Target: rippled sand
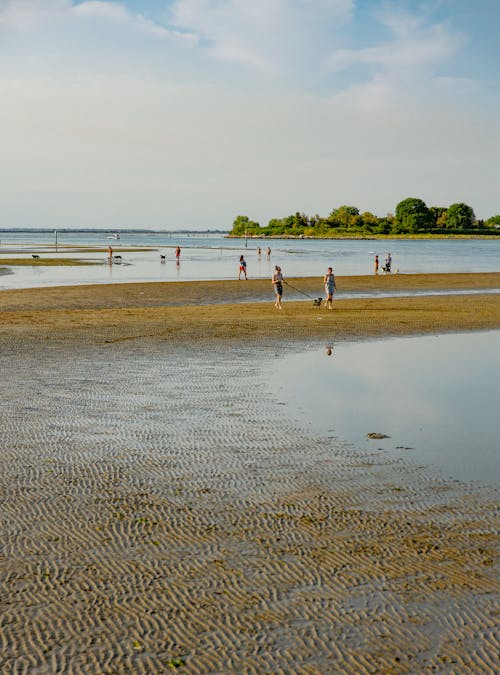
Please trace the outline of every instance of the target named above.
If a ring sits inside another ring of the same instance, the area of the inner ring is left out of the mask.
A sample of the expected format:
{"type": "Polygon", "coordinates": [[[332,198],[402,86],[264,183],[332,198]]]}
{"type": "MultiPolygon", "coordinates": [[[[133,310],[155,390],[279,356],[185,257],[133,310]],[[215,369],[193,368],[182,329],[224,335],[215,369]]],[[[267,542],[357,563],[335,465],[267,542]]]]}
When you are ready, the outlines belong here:
{"type": "Polygon", "coordinates": [[[83,318],[73,339],[68,326],[52,334],[47,326],[27,332],[4,327],[0,360],[2,371],[0,482],[2,525],[0,624],[0,672],[159,673],[175,670],[193,673],[346,673],[495,672],[499,647],[498,636],[497,491],[438,479],[430,470],[400,461],[381,461],[376,452],[364,455],[331,439],[315,437],[288,417],[286,407],[272,397],[267,380],[268,364],[286,349],[302,348],[305,343],[271,339],[258,342],[171,340],[167,336],[105,342],[92,324],[85,335],[83,318]]]}

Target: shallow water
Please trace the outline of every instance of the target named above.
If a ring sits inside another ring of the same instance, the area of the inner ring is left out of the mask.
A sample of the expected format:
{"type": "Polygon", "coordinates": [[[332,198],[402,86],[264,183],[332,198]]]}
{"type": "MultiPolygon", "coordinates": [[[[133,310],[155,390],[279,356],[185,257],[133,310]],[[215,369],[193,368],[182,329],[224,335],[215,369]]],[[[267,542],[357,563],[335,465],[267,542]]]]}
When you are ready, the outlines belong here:
{"type": "MultiPolygon", "coordinates": [[[[109,233],[62,232],[58,234],[58,253],[63,256],[89,259],[102,263],[91,267],[11,267],[12,274],[0,277],[0,288],[19,288],[88,283],[110,283],[214,279],[232,279],[237,277],[239,255],[245,254],[250,279],[271,277],[275,263],[281,265],[285,276],[322,276],[327,266],[333,265],[335,272],[340,275],[372,274],[373,259],[376,252],[382,261],[387,250],[392,252],[393,268],[405,273],[500,271],[500,240],[372,240],[358,241],[336,240],[247,240],[226,239],[222,234],[191,234],[167,232],[145,233],[121,233],[120,240],[108,240],[109,233]],[[81,253],[64,247],[85,246],[106,247],[111,244],[116,254],[120,252],[120,247],[152,246],[154,251],[122,252],[123,264],[109,266],[106,253],[81,253]],[[182,249],[180,265],[176,265],[174,249],[178,244],[182,249]],[[266,259],[265,250],[268,244],[272,250],[270,259],[266,259]],[[159,254],[166,254],[166,262],[162,265],[159,254]],[[259,245],[262,250],[261,257],[256,253],[259,245]]],[[[0,232],[0,265],[4,256],[18,255],[25,258],[36,251],[43,255],[53,255],[55,240],[54,234],[27,232],[0,232]]]]}
{"type": "Polygon", "coordinates": [[[333,435],[352,444],[354,449],[386,454],[437,467],[445,477],[496,485],[500,484],[500,425],[498,419],[498,402],[500,398],[500,331],[480,333],[404,338],[349,344],[345,343],[333,344],[332,356],[328,356],[325,348],[298,354],[290,354],[276,362],[272,375],[276,394],[286,405],[286,412],[323,435],[333,435]],[[368,439],[367,434],[373,432],[387,434],[387,439],[368,439]]]}
{"type": "Polygon", "coordinates": [[[492,604],[495,591],[493,491],[428,479],[408,465],[352,459],[349,447],[308,433],[286,415],[267,389],[271,352],[227,344],[201,350],[198,344],[173,345],[167,340],[143,340],[108,343],[40,340],[11,340],[0,353],[2,375],[0,477],[2,537],[1,673],[166,673],[182,657],[181,673],[304,673],[443,672],[443,664],[455,664],[453,673],[494,673],[498,648],[492,604]]]}

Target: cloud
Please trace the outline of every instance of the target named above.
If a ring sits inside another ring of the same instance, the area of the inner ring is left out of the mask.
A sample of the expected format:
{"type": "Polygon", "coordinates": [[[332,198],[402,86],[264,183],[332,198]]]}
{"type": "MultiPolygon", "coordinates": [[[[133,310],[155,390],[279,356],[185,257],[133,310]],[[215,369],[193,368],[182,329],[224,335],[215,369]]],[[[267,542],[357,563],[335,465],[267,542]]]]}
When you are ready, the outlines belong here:
{"type": "Polygon", "coordinates": [[[439,77],[439,68],[459,51],[466,42],[466,37],[462,32],[454,31],[445,23],[427,23],[424,17],[398,11],[375,14],[378,21],[392,34],[392,38],[378,45],[356,49],[340,49],[333,52],[329,59],[329,68],[335,73],[362,67],[366,75],[348,90],[355,95],[365,91],[372,94],[380,93],[384,98],[392,92],[409,92],[418,89],[421,94],[422,85],[432,83],[433,77],[439,77]]]}
{"type": "Polygon", "coordinates": [[[170,29],[156,23],[140,14],[135,14],[129,11],[123,3],[98,0],[86,0],[76,5],[70,0],[0,0],[0,29],[18,32],[42,31],[56,24],[61,28],[65,23],[73,28],[79,25],[84,28],[83,23],[96,22],[142,33],[147,33],[162,38],[172,38],[193,43],[197,40],[192,34],[170,29]]]}
{"type": "Polygon", "coordinates": [[[387,69],[399,70],[411,68],[421,68],[438,63],[454,54],[463,42],[461,36],[451,35],[441,26],[436,26],[418,35],[414,35],[403,40],[398,39],[393,42],[374,47],[357,50],[337,50],[330,59],[330,66],[332,70],[341,70],[353,65],[360,64],[383,67],[387,69]]]}
{"type": "Polygon", "coordinates": [[[252,0],[174,0],[170,15],[172,25],[187,29],[199,35],[209,53],[218,60],[234,61],[281,73],[299,68],[301,60],[307,62],[314,53],[316,59],[325,59],[335,31],[351,19],[355,0],[252,0]]]}
{"type": "Polygon", "coordinates": [[[123,24],[128,24],[139,30],[159,37],[176,38],[194,43],[197,41],[194,35],[173,30],[168,29],[147,18],[140,14],[135,15],[128,11],[123,5],[116,2],[106,2],[99,0],[87,0],[87,1],[73,7],[73,13],[77,16],[84,18],[90,18],[107,20],[123,24]]]}

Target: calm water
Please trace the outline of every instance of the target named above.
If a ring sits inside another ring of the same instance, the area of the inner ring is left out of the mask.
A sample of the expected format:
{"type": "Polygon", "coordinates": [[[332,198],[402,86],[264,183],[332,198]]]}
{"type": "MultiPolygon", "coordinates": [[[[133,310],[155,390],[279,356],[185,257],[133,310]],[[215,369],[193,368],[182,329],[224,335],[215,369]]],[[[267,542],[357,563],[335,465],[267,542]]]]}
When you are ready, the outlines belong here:
{"type": "MultiPolygon", "coordinates": [[[[1,268],[0,289],[86,283],[93,283],[219,279],[231,279],[237,276],[239,255],[243,253],[247,258],[249,278],[270,277],[275,264],[281,264],[285,276],[322,276],[327,266],[332,265],[338,275],[371,274],[373,269],[373,257],[377,252],[382,260],[387,250],[393,254],[393,268],[403,273],[500,271],[500,240],[458,240],[406,241],[396,240],[372,241],[248,240],[246,248],[244,240],[230,240],[219,234],[137,233],[122,232],[119,241],[108,240],[109,232],[86,233],[76,232],[58,232],[59,255],[95,260],[101,264],[91,267],[76,268],[24,267],[1,268]],[[123,253],[123,265],[107,265],[105,253],[81,253],[65,250],[64,246],[94,246],[107,247],[110,243],[117,254],[123,246],[152,246],[154,251],[123,253]],[[181,263],[177,266],[174,257],[174,249],[178,244],[182,249],[181,263]],[[267,260],[264,251],[268,244],[272,249],[271,259],[267,260]],[[160,254],[165,254],[167,258],[165,265],[160,263],[160,254]],[[259,257],[256,252],[259,245],[264,253],[259,257]]],[[[0,266],[3,257],[10,256],[30,257],[34,251],[43,255],[53,255],[55,234],[26,232],[0,232],[0,266]]]]}
{"type": "Polygon", "coordinates": [[[500,485],[500,424],[498,412],[500,397],[500,330],[491,332],[395,339],[349,344],[345,343],[333,344],[333,355],[327,356],[325,348],[298,354],[291,354],[277,361],[272,374],[276,395],[287,405],[287,412],[322,435],[332,435],[353,444],[354,448],[378,452],[437,467],[443,476],[468,481],[475,480],[490,484],[500,485]],[[391,438],[380,440],[366,439],[370,432],[384,433],[391,438]]]}

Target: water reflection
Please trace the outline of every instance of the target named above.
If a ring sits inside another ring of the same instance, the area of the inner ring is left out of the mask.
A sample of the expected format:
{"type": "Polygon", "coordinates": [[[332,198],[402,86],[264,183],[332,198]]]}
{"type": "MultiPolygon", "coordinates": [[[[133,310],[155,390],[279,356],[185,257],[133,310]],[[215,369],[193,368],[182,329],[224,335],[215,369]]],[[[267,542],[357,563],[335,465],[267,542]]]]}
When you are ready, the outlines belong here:
{"type": "Polygon", "coordinates": [[[290,412],[321,434],[331,434],[351,442],[358,448],[393,453],[440,467],[444,475],[464,480],[479,480],[491,484],[500,482],[498,403],[500,396],[500,330],[491,332],[394,339],[364,343],[325,345],[327,358],[325,362],[325,349],[307,353],[290,355],[276,363],[274,380],[279,383],[279,397],[288,404],[290,412]],[[368,439],[368,433],[386,434],[390,438],[368,439]]]}

